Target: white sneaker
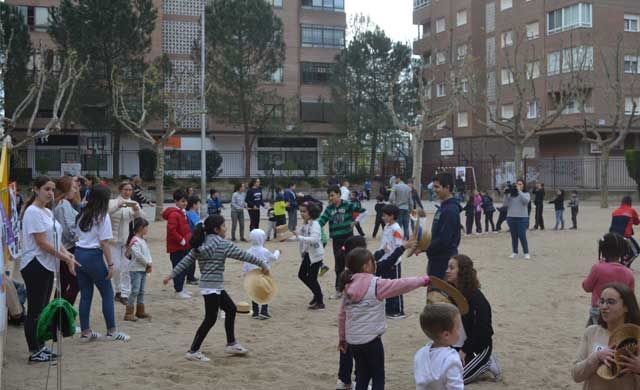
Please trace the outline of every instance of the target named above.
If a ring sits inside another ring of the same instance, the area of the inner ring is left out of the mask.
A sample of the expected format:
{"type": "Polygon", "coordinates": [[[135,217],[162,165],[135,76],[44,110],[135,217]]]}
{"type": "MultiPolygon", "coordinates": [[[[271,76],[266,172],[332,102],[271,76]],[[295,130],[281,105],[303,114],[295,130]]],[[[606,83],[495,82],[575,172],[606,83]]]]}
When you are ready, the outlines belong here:
{"type": "Polygon", "coordinates": [[[211,360],[202,353],[203,352],[197,351],[195,352],[187,352],[184,357],[188,360],[192,361],[196,361],[207,362],[211,360]]]}
{"type": "Polygon", "coordinates": [[[517,254],[516,253],[512,253],[509,257],[511,259],[515,259],[517,258],[517,254]]]}
{"type": "Polygon", "coordinates": [[[336,300],[338,300],[342,298],[343,294],[341,292],[337,292],[337,291],[329,297],[329,299],[336,300]]]}
{"type": "Polygon", "coordinates": [[[531,258],[529,254],[528,253],[524,255],[524,259],[528,259],[527,260],[531,258]]]}
{"type": "Polygon", "coordinates": [[[226,346],[224,350],[225,353],[235,355],[244,355],[248,353],[248,349],[245,348],[240,344],[236,342],[235,344],[226,346]]]}
{"type": "Polygon", "coordinates": [[[188,294],[187,294],[184,290],[180,292],[176,292],[174,297],[177,299],[187,300],[192,298],[192,296],[188,294]]]}
{"type": "Polygon", "coordinates": [[[489,370],[494,376],[496,381],[500,381],[502,378],[502,370],[500,365],[499,362],[495,356],[496,355],[492,353],[489,361],[490,363],[489,370]]]}
{"type": "MultiPolygon", "coordinates": [[[[336,390],[348,390],[352,389],[352,385],[352,384],[346,384],[339,379],[338,378],[336,385],[336,390]]],[[[356,387],[354,386],[353,386],[354,389],[356,387]]],[[[354,384],[355,386],[355,382],[354,384]]]]}
{"type": "Polygon", "coordinates": [[[108,341],[118,341],[127,342],[131,339],[129,335],[123,332],[117,332],[112,334],[108,333],[104,336],[103,340],[108,341]]]}

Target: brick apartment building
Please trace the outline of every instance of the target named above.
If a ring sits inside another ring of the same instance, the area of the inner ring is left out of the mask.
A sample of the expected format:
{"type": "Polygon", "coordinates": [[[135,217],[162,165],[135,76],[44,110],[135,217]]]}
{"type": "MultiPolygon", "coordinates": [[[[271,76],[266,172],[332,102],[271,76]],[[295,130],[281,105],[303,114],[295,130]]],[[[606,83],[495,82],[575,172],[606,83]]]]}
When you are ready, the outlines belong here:
{"type": "MultiPolygon", "coordinates": [[[[553,94],[563,92],[557,90],[560,81],[573,71],[566,60],[569,53],[576,53],[585,60],[586,72],[591,72],[592,86],[589,112],[593,112],[595,118],[608,118],[613,109],[611,100],[605,98],[600,88],[606,82],[599,72],[602,53],[615,51],[616,37],[623,33],[624,75],[625,83],[635,87],[625,91],[627,105],[631,106],[631,99],[640,99],[640,80],[638,64],[640,49],[640,2],[635,0],[587,1],[569,0],[414,0],[413,22],[418,28],[419,35],[413,46],[414,53],[422,56],[431,67],[435,81],[431,95],[434,107],[447,101],[444,80],[448,74],[452,61],[462,61],[469,55],[475,59],[474,70],[483,76],[482,88],[490,109],[504,117],[513,114],[513,86],[509,81],[507,57],[513,57],[516,44],[528,49],[519,51],[520,55],[525,52],[535,54],[528,59],[536,87],[536,101],[529,106],[529,118],[536,118],[554,109],[553,94]]],[[[501,138],[490,136],[480,122],[486,123],[486,112],[478,116],[467,106],[461,103],[459,110],[433,130],[433,136],[425,140],[424,158],[426,163],[497,159],[513,159],[513,147],[501,138]],[[455,152],[453,157],[441,157],[439,138],[454,137],[455,152]]],[[[571,103],[555,122],[527,145],[524,152],[532,158],[585,156],[597,156],[598,152],[567,127],[579,123],[579,109],[571,103]]],[[[626,148],[640,146],[640,127],[632,130],[625,143],[626,148]]],[[[608,119],[599,119],[605,132],[608,119]]]]}
{"type": "MultiPolygon", "coordinates": [[[[289,161],[307,161],[320,173],[323,169],[321,156],[323,140],[336,131],[332,123],[331,94],[328,85],[328,77],[335,57],[345,44],[346,15],[344,9],[344,0],[266,0],[273,6],[275,14],[282,19],[286,49],[286,57],[282,68],[273,75],[272,85],[285,100],[297,102],[302,130],[292,135],[282,128],[282,133],[257,138],[253,149],[252,174],[264,174],[270,163],[284,164],[289,161]]],[[[46,159],[53,168],[64,162],[82,163],[83,171],[94,173],[98,167],[101,176],[110,177],[114,174],[111,149],[112,139],[109,130],[85,128],[77,124],[72,128],[65,129],[60,135],[50,136],[46,143],[39,142],[20,152],[23,161],[36,173],[36,160],[46,159]],[[100,144],[98,157],[88,149],[100,144]]],[[[153,0],[158,13],[149,59],[155,58],[164,53],[168,54],[174,64],[180,67],[195,66],[190,56],[194,42],[199,41],[202,0],[153,0]]],[[[200,117],[194,115],[183,124],[186,130],[173,140],[167,150],[167,172],[177,177],[199,176],[200,172],[200,117]]],[[[222,177],[240,177],[244,174],[243,137],[239,128],[218,123],[213,117],[207,120],[207,150],[218,150],[224,159],[222,177]]],[[[34,46],[51,47],[53,43],[47,33],[49,8],[58,6],[60,0],[6,0],[7,4],[19,6],[30,29],[34,46]]],[[[148,146],[135,138],[124,135],[121,140],[120,155],[120,174],[133,175],[139,173],[138,150],[148,146]]],[[[195,99],[185,103],[187,109],[194,109],[200,103],[195,99]]],[[[162,121],[157,121],[157,130],[161,131],[162,121]]],[[[55,169],[50,174],[60,174],[55,169]]]]}

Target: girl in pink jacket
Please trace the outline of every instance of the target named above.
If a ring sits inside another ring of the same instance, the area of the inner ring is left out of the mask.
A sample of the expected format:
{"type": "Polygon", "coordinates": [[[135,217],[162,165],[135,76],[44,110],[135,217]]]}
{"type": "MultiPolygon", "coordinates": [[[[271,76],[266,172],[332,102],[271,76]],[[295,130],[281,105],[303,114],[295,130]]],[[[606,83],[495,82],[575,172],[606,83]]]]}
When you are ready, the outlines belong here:
{"type": "Polygon", "coordinates": [[[380,390],[384,389],[385,376],[384,371],[384,350],[381,337],[386,331],[385,299],[407,293],[420,287],[426,287],[429,282],[428,276],[396,279],[392,280],[374,277],[376,267],[374,258],[371,252],[364,248],[358,248],[350,251],[346,258],[346,267],[340,277],[337,290],[344,293],[338,316],[339,332],[339,347],[342,352],[346,352],[348,346],[352,351],[356,365],[356,390],[366,390],[371,380],[373,390],[380,390]]]}

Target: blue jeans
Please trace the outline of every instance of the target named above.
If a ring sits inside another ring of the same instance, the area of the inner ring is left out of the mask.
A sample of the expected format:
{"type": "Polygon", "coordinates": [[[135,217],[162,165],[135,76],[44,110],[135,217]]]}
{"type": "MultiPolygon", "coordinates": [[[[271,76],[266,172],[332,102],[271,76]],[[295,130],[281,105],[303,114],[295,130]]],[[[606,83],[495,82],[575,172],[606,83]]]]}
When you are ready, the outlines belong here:
{"type": "Polygon", "coordinates": [[[409,212],[408,210],[400,209],[400,210],[397,222],[403,230],[404,234],[404,239],[407,240],[409,239],[409,223],[410,219],[409,216],[409,212]]]}
{"type": "Polygon", "coordinates": [[[131,291],[130,295],[128,299],[128,305],[132,306],[136,304],[140,305],[144,304],[144,292],[146,281],[146,271],[135,271],[133,272],[129,272],[131,280],[131,291]]]}
{"type": "Polygon", "coordinates": [[[556,223],[554,229],[555,230],[557,230],[560,225],[563,230],[564,228],[564,221],[563,214],[564,210],[555,210],[556,218],[556,223]]]}
{"type": "Polygon", "coordinates": [[[528,254],[529,252],[528,244],[526,236],[526,232],[528,227],[529,219],[528,217],[507,217],[507,223],[509,227],[511,235],[512,241],[512,253],[518,253],[518,240],[521,244],[523,249],[524,254],[528,254]]]}
{"type": "Polygon", "coordinates": [[[115,329],[116,327],[114,308],[114,294],[112,285],[110,280],[106,279],[108,274],[108,270],[103,258],[103,253],[102,249],[88,249],[76,247],[75,258],[81,265],[77,270],[77,278],[81,296],[79,306],[79,313],[82,332],[90,328],[90,312],[94,289],[94,285],[97,287],[102,299],[102,311],[106,324],[107,330],[115,329]]]}
{"type": "MultiPolygon", "coordinates": [[[[183,289],[187,271],[183,271],[174,278],[173,277],[174,288],[177,293],[181,292],[183,289]]],[[[189,253],[189,250],[184,250],[170,253],[170,259],[173,267],[175,268],[180,261],[189,253]]]]}

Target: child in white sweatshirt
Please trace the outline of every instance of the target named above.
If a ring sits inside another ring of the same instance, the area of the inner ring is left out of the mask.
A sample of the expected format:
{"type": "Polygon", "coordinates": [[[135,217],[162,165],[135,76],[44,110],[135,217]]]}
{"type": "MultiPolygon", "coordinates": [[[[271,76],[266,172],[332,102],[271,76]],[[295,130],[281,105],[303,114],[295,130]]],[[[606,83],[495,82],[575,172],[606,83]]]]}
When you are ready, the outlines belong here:
{"type": "Polygon", "coordinates": [[[128,268],[131,281],[131,292],[128,302],[124,319],[126,321],[137,321],[137,318],[152,318],[145,310],[144,297],[144,293],[146,281],[146,275],[152,271],[152,259],[150,250],[144,238],[148,231],[149,222],[145,219],[139,217],[130,222],[129,235],[125,252],[125,256],[130,260],[128,268]]]}
{"type": "MultiPolygon", "coordinates": [[[[250,239],[251,247],[247,252],[271,266],[271,262],[277,261],[280,255],[280,251],[276,249],[273,253],[263,247],[267,237],[264,231],[260,229],[255,229],[250,232],[250,239]]],[[[268,311],[268,305],[265,304],[260,307],[257,303],[252,301],[252,318],[264,320],[272,318],[271,317],[268,311]]],[[[245,262],[243,266],[243,270],[245,273],[258,268],[257,266],[245,262]]]]}
{"type": "Polygon", "coordinates": [[[462,362],[458,353],[451,347],[459,338],[462,325],[459,310],[453,305],[444,303],[428,304],[420,315],[420,324],[423,331],[432,341],[416,353],[414,359],[414,374],[416,385],[416,390],[462,390],[464,387],[462,362]]]}

